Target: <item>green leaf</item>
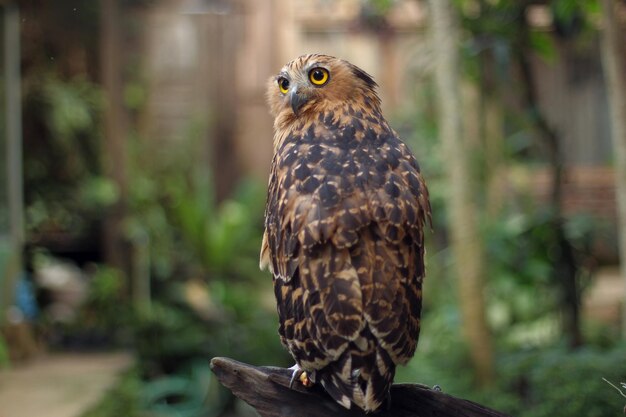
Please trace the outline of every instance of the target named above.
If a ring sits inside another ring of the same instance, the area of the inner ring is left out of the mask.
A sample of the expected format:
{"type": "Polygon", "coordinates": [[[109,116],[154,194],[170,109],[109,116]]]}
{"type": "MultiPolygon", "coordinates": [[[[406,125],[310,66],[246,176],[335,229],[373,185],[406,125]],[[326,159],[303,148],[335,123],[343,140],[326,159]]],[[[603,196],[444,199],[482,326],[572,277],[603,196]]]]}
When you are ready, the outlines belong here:
{"type": "Polygon", "coordinates": [[[556,49],[551,38],[549,34],[545,32],[534,31],[530,33],[530,43],[533,50],[541,57],[550,63],[554,62],[556,58],[556,49]]]}

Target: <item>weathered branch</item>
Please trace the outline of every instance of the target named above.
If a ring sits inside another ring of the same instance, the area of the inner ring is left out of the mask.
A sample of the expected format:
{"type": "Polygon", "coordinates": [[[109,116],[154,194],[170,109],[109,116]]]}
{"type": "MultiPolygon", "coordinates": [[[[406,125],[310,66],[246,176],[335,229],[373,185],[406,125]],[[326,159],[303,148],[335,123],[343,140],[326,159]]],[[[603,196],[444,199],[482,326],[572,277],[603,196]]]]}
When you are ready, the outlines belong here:
{"type": "MultiPolygon", "coordinates": [[[[358,410],[347,410],[334,401],[317,385],[308,389],[297,383],[290,390],[289,385],[292,372],[288,369],[275,367],[257,367],[226,358],[217,357],[211,360],[211,368],[221,383],[238,397],[250,404],[263,417],[324,417],[328,416],[343,417],[365,416],[366,414],[358,410]]],[[[393,384],[391,391],[391,407],[375,415],[378,417],[509,417],[504,414],[484,407],[470,401],[456,398],[444,393],[424,386],[407,384],[393,384]]]]}

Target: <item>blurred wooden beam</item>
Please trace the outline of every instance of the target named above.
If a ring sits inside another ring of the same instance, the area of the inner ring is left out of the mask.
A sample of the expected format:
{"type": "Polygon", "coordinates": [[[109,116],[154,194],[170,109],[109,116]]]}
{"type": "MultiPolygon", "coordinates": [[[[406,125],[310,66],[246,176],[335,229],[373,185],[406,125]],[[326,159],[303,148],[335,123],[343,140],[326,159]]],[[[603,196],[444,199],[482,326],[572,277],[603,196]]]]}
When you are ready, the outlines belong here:
{"type": "MultiPolygon", "coordinates": [[[[603,28],[601,40],[601,46],[602,60],[609,103],[613,145],[615,154],[615,182],[617,202],[618,224],[618,238],[620,249],[620,261],[622,278],[626,281],[626,74],[626,64],[624,57],[626,50],[625,44],[626,38],[624,30],[620,25],[618,19],[618,1],[612,0],[601,0],[603,23],[603,28]]],[[[626,293],[623,297],[622,334],[626,340],[626,293]]]]}
{"type": "Polygon", "coordinates": [[[210,149],[209,162],[212,169],[216,197],[219,202],[230,197],[240,178],[240,169],[237,158],[235,137],[239,107],[235,88],[236,52],[240,45],[241,36],[240,32],[242,20],[239,15],[240,11],[238,7],[233,6],[232,10],[224,14],[209,13],[203,16],[203,21],[208,30],[208,36],[206,50],[208,55],[208,76],[211,81],[208,85],[209,91],[209,106],[211,121],[209,128],[209,135],[210,149]]]}
{"type": "Polygon", "coordinates": [[[104,257],[106,262],[124,272],[128,277],[130,269],[129,249],[128,242],[124,237],[123,222],[127,213],[128,186],[127,169],[127,149],[126,142],[128,138],[127,120],[123,98],[123,83],[122,72],[124,47],[122,43],[122,23],[123,17],[120,11],[120,0],[101,0],[101,68],[102,82],[105,92],[104,137],[102,145],[104,173],[117,187],[119,194],[117,202],[110,208],[104,221],[103,234],[104,257]]]}
{"type": "MultiPolygon", "coordinates": [[[[289,389],[292,370],[275,367],[257,367],[226,358],[217,357],[211,360],[211,368],[221,383],[235,395],[254,407],[261,417],[325,417],[331,415],[337,417],[362,417],[368,415],[357,409],[347,410],[337,403],[318,385],[305,389],[299,382],[289,389]]],[[[467,400],[460,399],[422,385],[406,384],[394,384],[391,389],[391,407],[376,413],[377,417],[505,417],[507,415],[467,400]]]]}
{"type": "Polygon", "coordinates": [[[22,161],[23,157],[22,150],[22,134],[20,58],[20,23],[19,10],[16,3],[8,3],[4,8],[4,67],[5,89],[6,128],[5,132],[7,140],[8,177],[9,204],[11,235],[14,245],[22,245],[24,241],[23,206],[23,200],[22,161]]]}

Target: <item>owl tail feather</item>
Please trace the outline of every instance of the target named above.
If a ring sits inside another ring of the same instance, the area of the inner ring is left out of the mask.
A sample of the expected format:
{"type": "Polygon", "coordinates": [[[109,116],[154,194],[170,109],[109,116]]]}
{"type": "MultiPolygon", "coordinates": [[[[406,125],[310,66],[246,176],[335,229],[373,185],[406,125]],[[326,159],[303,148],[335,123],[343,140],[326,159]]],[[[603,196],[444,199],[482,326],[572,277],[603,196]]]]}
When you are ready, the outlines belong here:
{"type": "Polygon", "coordinates": [[[349,410],[353,404],[367,413],[377,412],[388,398],[395,372],[395,365],[385,350],[378,345],[373,352],[363,352],[347,349],[337,361],[333,362],[321,370],[316,371],[316,378],[322,385],[329,395],[337,402],[349,410]]]}

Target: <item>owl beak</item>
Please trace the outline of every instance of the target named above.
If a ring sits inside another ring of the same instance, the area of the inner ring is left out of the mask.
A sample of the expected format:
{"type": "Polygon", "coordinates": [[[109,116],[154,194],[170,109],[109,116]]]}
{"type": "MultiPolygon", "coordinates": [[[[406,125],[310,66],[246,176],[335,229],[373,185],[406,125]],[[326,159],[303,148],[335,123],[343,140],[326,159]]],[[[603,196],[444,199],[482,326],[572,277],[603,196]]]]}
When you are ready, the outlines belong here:
{"type": "Polygon", "coordinates": [[[308,100],[308,96],[303,94],[299,91],[297,87],[294,87],[289,94],[289,100],[293,111],[296,116],[298,116],[299,111],[302,107],[308,100]]]}

